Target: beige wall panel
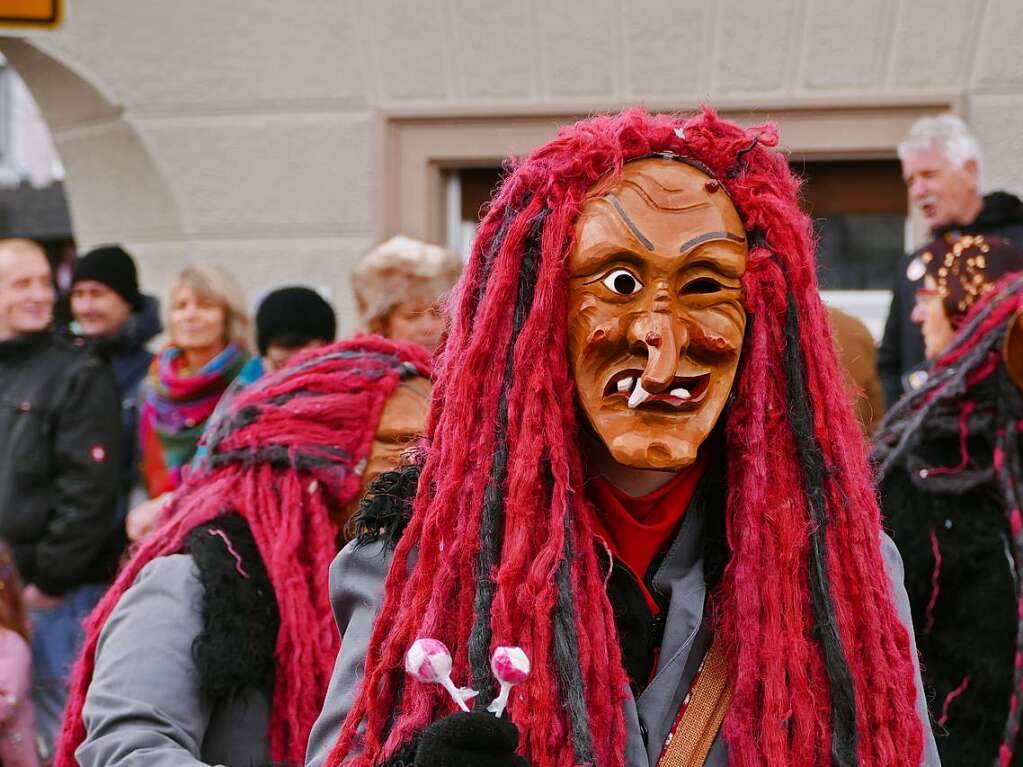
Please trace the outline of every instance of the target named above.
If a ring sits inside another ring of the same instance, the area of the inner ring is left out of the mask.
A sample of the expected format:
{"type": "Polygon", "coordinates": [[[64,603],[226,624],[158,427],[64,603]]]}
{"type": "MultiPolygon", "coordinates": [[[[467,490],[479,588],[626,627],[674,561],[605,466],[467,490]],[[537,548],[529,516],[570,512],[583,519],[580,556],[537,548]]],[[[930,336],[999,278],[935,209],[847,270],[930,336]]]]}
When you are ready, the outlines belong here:
{"type": "Polygon", "coordinates": [[[373,174],[372,118],[367,115],[294,114],[145,120],[142,129],[177,195],[188,235],[245,236],[270,236],[278,234],[363,234],[372,230],[373,174]]]}
{"type": "Polygon", "coordinates": [[[709,91],[708,82],[713,41],[713,5],[702,0],[625,0],[623,23],[626,37],[625,64],[627,98],[654,97],[673,98],[682,95],[702,95],[709,91]]]}
{"type": "Polygon", "coordinates": [[[482,100],[529,97],[536,74],[533,70],[536,60],[534,53],[537,43],[534,29],[530,23],[527,4],[502,0],[453,0],[455,39],[455,47],[452,53],[459,95],[466,98],[482,100]]]}
{"type": "Polygon", "coordinates": [[[892,70],[893,84],[899,88],[934,88],[949,89],[961,86],[966,74],[981,5],[963,0],[911,0],[900,5],[893,38],[893,63],[892,70]]]}
{"type": "Polygon", "coordinates": [[[362,3],[370,20],[371,32],[367,41],[370,51],[370,58],[378,72],[382,99],[400,101],[443,100],[449,96],[449,87],[446,74],[448,49],[444,0],[355,0],[362,3]]]}
{"type": "Polygon", "coordinates": [[[621,19],[618,3],[611,0],[559,0],[555,2],[544,2],[537,3],[540,18],[543,46],[542,59],[546,67],[544,79],[547,96],[564,98],[595,97],[609,98],[617,95],[617,70],[620,60],[621,19]]]}
{"type": "Polygon", "coordinates": [[[66,185],[75,234],[80,247],[85,248],[105,242],[129,239],[157,240],[182,236],[182,228],[177,203],[160,169],[156,166],[134,130],[121,120],[80,129],[63,131],[55,136],[55,145],[66,169],[66,185]]]}
{"type": "Polygon", "coordinates": [[[276,106],[313,99],[362,104],[365,100],[360,30],[355,26],[351,0],[331,0],[212,2],[205,0],[175,0],[171,2],[139,2],[135,0],[104,0],[72,3],[66,28],[56,40],[68,53],[111,84],[124,104],[170,109],[169,105],[226,110],[253,103],[271,102],[276,106]]]}
{"type": "Polygon", "coordinates": [[[981,86],[1023,86],[1023,56],[1020,48],[1023,37],[1023,5],[1017,0],[988,0],[986,12],[977,47],[975,77],[975,84],[981,86]]]}
{"type": "Polygon", "coordinates": [[[778,0],[772,3],[759,0],[722,0],[717,12],[719,22],[715,31],[715,47],[713,61],[713,93],[715,97],[744,94],[780,93],[790,89],[789,76],[793,56],[798,54],[802,20],[797,18],[795,0],[778,0]]]}
{"type": "Polygon", "coordinates": [[[985,191],[996,189],[1006,189],[1023,196],[1023,95],[991,96],[977,96],[971,97],[967,117],[977,134],[984,154],[984,181],[985,191]]]}
{"type": "Polygon", "coordinates": [[[809,18],[803,41],[803,55],[800,80],[803,87],[810,90],[878,90],[882,84],[891,36],[885,33],[892,28],[896,4],[887,0],[813,0],[807,4],[809,18]]]}

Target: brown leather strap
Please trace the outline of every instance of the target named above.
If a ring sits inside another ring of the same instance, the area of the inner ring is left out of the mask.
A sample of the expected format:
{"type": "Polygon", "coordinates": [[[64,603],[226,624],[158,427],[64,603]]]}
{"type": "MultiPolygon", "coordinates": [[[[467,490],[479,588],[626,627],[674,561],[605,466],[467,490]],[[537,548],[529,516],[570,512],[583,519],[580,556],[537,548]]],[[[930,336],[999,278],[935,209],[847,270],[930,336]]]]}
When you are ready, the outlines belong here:
{"type": "Polygon", "coordinates": [[[702,767],[715,740],[731,701],[732,692],[729,685],[727,661],[716,640],[710,646],[683,713],[678,719],[661,755],[658,767],[702,767]]]}

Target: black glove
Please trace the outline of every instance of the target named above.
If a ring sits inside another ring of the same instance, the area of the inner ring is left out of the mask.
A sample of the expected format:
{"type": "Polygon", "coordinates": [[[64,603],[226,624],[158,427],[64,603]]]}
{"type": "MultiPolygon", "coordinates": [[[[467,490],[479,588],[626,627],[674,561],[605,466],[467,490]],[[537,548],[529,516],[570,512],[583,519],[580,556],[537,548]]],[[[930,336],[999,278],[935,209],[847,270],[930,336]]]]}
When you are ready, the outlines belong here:
{"type": "Polygon", "coordinates": [[[498,718],[488,713],[473,713],[457,712],[434,722],[421,733],[414,763],[415,767],[529,767],[528,761],[515,753],[519,736],[517,727],[507,718],[498,718]]]}

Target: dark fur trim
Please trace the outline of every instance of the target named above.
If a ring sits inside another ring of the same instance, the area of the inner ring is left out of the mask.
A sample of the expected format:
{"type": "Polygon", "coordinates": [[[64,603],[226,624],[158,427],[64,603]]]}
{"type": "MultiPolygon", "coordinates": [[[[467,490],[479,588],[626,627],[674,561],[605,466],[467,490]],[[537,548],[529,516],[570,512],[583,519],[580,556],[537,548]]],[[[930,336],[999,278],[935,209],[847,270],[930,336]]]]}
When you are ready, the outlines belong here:
{"type": "Polygon", "coordinates": [[[201,608],[204,631],[194,640],[192,652],[199,674],[201,694],[209,701],[216,702],[233,698],[250,689],[272,690],[275,661],[274,655],[280,619],[274,593],[263,562],[246,521],[233,512],[197,528],[187,537],[185,548],[197,565],[203,590],[201,608]],[[224,532],[239,556],[248,579],[239,574],[236,560],[221,537],[210,533],[217,530],[224,532]]]}
{"type": "Polygon", "coordinates": [[[361,546],[383,539],[393,549],[401,537],[411,517],[412,505],[417,493],[419,479],[422,467],[418,462],[382,473],[371,483],[356,512],[348,524],[348,533],[361,546]]]}

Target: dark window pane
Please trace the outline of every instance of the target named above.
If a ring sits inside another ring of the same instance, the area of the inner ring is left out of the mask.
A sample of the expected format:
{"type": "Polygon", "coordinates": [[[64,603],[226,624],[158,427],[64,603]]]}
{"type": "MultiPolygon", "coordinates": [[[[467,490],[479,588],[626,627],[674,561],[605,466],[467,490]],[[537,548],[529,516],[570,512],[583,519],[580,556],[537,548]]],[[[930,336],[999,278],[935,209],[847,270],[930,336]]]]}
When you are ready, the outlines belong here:
{"type": "Polygon", "coordinates": [[[898,214],[834,214],[812,220],[818,240],[818,278],[823,290],[857,290],[890,289],[894,278],[894,269],[903,250],[905,218],[898,214]]]}

